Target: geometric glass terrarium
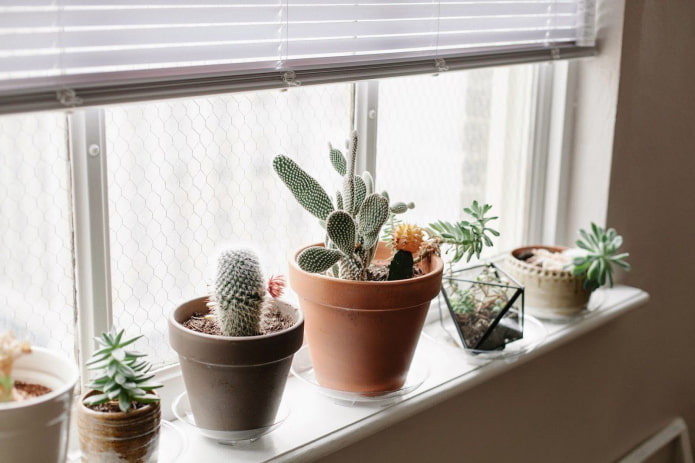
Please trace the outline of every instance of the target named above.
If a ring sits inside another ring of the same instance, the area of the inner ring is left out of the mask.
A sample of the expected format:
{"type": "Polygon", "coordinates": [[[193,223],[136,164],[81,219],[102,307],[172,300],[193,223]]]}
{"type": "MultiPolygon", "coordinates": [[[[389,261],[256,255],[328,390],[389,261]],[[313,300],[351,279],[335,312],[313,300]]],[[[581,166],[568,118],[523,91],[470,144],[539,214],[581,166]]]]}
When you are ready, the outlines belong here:
{"type": "Polygon", "coordinates": [[[495,264],[491,263],[474,266],[451,273],[443,278],[441,291],[452,319],[465,349],[471,351],[482,351],[503,350],[506,345],[523,337],[524,317],[524,288],[495,264]]]}

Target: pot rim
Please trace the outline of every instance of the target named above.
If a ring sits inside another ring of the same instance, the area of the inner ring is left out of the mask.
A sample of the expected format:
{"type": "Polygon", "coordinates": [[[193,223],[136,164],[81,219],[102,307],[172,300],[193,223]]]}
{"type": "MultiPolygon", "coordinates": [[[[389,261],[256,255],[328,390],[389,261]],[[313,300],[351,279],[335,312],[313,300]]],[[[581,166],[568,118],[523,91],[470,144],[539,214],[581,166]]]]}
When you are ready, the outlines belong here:
{"type": "MultiPolygon", "coordinates": [[[[95,410],[83,403],[84,399],[99,392],[98,390],[90,389],[79,397],[79,404],[83,412],[96,416],[107,416],[111,419],[116,420],[120,418],[129,418],[138,415],[146,414],[157,408],[161,408],[161,396],[159,402],[144,404],[145,406],[126,412],[119,411],[117,412],[107,412],[95,410]]],[[[158,396],[159,396],[156,390],[150,392],[158,396]]]]}
{"type": "Polygon", "coordinates": [[[12,376],[16,381],[21,374],[16,374],[26,368],[22,368],[22,364],[25,363],[29,365],[40,364],[44,357],[52,357],[48,363],[50,372],[56,372],[61,382],[61,386],[53,389],[49,393],[36,397],[27,400],[6,402],[0,403],[0,412],[4,410],[14,410],[32,406],[38,404],[51,401],[67,393],[71,393],[79,378],[79,373],[75,364],[64,355],[52,349],[32,346],[32,352],[18,359],[19,365],[15,364],[12,376]],[[40,355],[32,358],[34,351],[40,355]]]}
{"type": "Polygon", "coordinates": [[[443,273],[444,264],[440,256],[432,255],[430,258],[432,267],[429,272],[403,280],[380,281],[358,280],[352,280],[342,279],[318,273],[308,272],[301,269],[297,263],[297,256],[304,250],[310,247],[317,246],[323,246],[323,243],[315,243],[303,246],[291,252],[288,257],[289,264],[295,270],[316,279],[334,282],[339,281],[349,286],[374,285],[395,286],[410,282],[418,281],[430,278],[436,278],[438,273],[443,273]]]}
{"type": "Polygon", "coordinates": [[[206,339],[215,340],[241,342],[255,340],[259,340],[270,339],[281,336],[287,332],[296,329],[302,325],[304,321],[304,316],[302,311],[291,304],[295,309],[297,313],[297,318],[294,324],[291,326],[276,332],[251,336],[232,336],[216,335],[198,332],[187,328],[180,322],[175,317],[177,310],[180,306],[204,299],[210,296],[200,296],[178,304],[174,310],[170,311],[168,318],[170,326],[184,333],[199,336],[206,339]]]}

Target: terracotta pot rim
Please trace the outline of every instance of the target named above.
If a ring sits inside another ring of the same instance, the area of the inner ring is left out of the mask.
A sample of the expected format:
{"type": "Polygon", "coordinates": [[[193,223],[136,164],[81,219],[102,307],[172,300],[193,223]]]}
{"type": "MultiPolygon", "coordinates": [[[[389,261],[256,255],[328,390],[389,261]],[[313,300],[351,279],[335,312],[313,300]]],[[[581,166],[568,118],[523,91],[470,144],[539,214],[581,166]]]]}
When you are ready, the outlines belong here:
{"type": "MultiPolygon", "coordinates": [[[[63,355],[56,352],[55,350],[42,347],[37,347],[31,346],[32,353],[27,354],[19,359],[25,362],[32,361],[31,356],[35,351],[43,356],[48,356],[53,357],[53,360],[58,360],[62,364],[51,369],[55,371],[64,371],[63,368],[67,366],[68,370],[64,375],[59,375],[68,378],[57,388],[53,388],[49,393],[29,399],[21,401],[4,402],[0,403],[0,410],[11,410],[18,409],[50,401],[67,393],[73,389],[79,378],[79,374],[76,366],[63,355]]],[[[15,374],[12,376],[20,380],[22,374],[15,374]]],[[[21,364],[19,366],[15,365],[16,370],[23,371],[21,364]]]]}
{"type": "Polygon", "coordinates": [[[441,257],[434,255],[431,256],[431,263],[432,267],[429,272],[407,279],[402,280],[382,281],[356,280],[350,280],[337,278],[319,273],[307,272],[300,268],[297,262],[297,256],[304,250],[310,247],[317,246],[323,246],[323,243],[314,243],[309,245],[303,246],[296,250],[291,252],[288,259],[290,265],[297,271],[316,279],[330,281],[340,281],[341,284],[359,286],[364,285],[368,285],[372,286],[376,285],[393,286],[402,285],[411,282],[424,280],[430,278],[436,278],[438,273],[442,273],[444,265],[441,257]]]}
{"type": "Polygon", "coordinates": [[[206,299],[209,296],[201,296],[189,300],[177,305],[176,309],[170,312],[169,317],[170,326],[185,333],[200,337],[206,339],[233,342],[246,342],[266,340],[281,336],[286,333],[302,326],[304,320],[304,316],[301,310],[297,309],[297,318],[294,324],[291,326],[276,332],[251,336],[235,336],[213,335],[192,330],[187,328],[174,317],[179,306],[191,303],[202,299],[206,299]]]}

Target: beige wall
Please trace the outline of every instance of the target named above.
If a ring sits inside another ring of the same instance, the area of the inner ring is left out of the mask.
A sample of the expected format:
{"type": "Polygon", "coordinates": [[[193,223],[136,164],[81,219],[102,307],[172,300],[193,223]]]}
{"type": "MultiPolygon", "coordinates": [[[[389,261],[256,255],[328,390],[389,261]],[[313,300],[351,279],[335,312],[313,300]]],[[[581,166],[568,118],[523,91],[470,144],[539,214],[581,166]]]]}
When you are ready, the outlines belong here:
{"type": "Polygon", "coordinates": [[[489,384],[483,385],[326,458],[324,462],[585,462],[611,462],[679,414],[687,420],[695,443],[695,348],[695,204],[695,0],[626,0],[622,59],[607,222],[623,232],[634,268],[624,282],[648,290],[653,300],[647,305],[581,339],[510,372],[489,384]]]}

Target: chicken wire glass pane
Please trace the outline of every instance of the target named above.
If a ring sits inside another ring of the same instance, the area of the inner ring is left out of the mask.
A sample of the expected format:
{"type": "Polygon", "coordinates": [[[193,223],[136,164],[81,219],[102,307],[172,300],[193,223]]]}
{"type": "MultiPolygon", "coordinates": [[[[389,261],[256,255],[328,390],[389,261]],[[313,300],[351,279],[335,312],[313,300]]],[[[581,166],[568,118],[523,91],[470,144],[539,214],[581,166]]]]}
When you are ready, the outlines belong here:
{"type": "Polygon", "coordinates": [[[528,189],[531,172],[531,147],[533,103],[534,65],[526,65],[443,73],[435,77],[429,75],[382,80],[379,85],[378,147],[376,178],[379,189],[386,189],[394,200],[417,203],[415,209],[401,216],[404,221],[425,225],[437,220],[456,221],[464,219],[463,208],[469,206],[473,200],[493,204],[491,214],[501,217],[491,225],[502,233],[492,249],[485,252],[489,255],[508,249],[523,241],[528,217],[528,189]]]}
{"type": "Polygon", "coordinates": [[[212,278],[217,254],[225,244],[246,244],[257,250],[267,275],[286,274],[288,252],[312,239],[319,242],[323,236],[320,226],[291,196],[272,169],[272,158],[279,153],[288,154],[327,187],[340,180],[328,162],[328,141],[340,146],[349,134],[351,113],[351,84],[332,85],[237,94],[210,98],[110,108],[106,110],[111,268],[115,325],[146,335],[140,346],[157,366],[177,359],[167,342],[166,317],[181,302],[206,294],[212,278]]]}
{"type": "Polygon", "coordinates": [[[62,351],[69,357],[74,357],[75,308],[72,248],[70,185],[65,116],[59,112],[17,116],[0,116],[0,263],[0,332],[11,328],[19,339],[29,340],[32,344],[62,351]]]}

